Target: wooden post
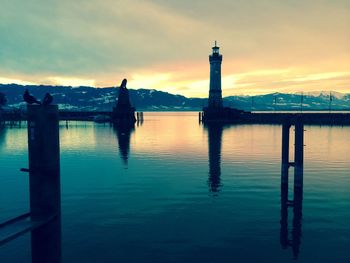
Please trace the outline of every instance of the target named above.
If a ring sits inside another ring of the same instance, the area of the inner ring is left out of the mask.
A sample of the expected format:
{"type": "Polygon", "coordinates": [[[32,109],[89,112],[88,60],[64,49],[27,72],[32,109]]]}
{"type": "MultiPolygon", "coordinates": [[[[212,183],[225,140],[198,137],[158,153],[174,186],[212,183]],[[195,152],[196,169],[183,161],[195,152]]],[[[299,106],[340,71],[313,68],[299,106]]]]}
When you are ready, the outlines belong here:
{"type": "Polygon", "coordinates": [[[294,164],[289,163],[289,150],[290,122],[284,122],[282,128],[282,158],[281,181],[281,218],[280,222],[281,226],[280,231],[280,243],[283,248],[292,247],[293,253],[293,258],[297,259],[299,254],[301,239],[301,228],[302,210],[303,188],[303,166],[304,134],[304,127],[302,118],[298,117],[295,121],[295,137],[294,160],[294,164]],[[288,199],[288,172],[290,164],[294,166],[294,197],[292,203],[288,199]],[[291,239],[288,238],[288,206],[293,205],[293,226],[291,239]]]}
{"type": "Polygon", "coordinates": [[[59,138],[59,118],[57,105],[27,105],[28,123],[28,143],[29,165],[30,200],[31,219],[33,223],[40,222],[41,226],[32,230],[31,236],[32,258],[32,262],[50,262],[57,263],[61,262],[61,232],[60,209],[61,205],[60,188],[60,161],[59,138]]]}
{"type": "Polygon", "coordinates": [[[288,182],[286,183],[281,183],[281,211],[280,230],[280,243],[282,247],[282,248],[286,249],[288,246],[288,220],[288,182]]]}
{"type": "Polygon", "coordinates": [[[292,241],[291,245],[293,250],[293,259],[297,259],[299,254],[301,241],[302,229],[302,211],[303,189],[303,167],[299,168],[301,167],[296,166],[295,169],[294,184],[294,188],[293,211],[293,218],[292,237],[292,241]],[[298,171],[299,174],[297,174],[297,171],[298,171]]]}
{"type": "Polygon", "coordinates": [[[48,262],[53,263],[61,263],[61,221],[60,216],[58,216],[49,222],[36,229],[32,230],[31,237],[31,246],[32,262],[40,263],[44,263],[48,262]]]}
{"type": "Polygon", "coordinates": [[[289,121],[287,119],[282,125],[282,156],[281,175],[281,183],[283,184],[287,183],[288,185],[288,180],[289,160],[289,147],[290,129],[291,125],[289,121]]]}
{"type": "Polygon", "coordinates": [[[282,145],[281,168],[281,215],[280,226],[281,224],[280,233],[280,243],[283,249],[288,248],[288,187],[289,165],[290,165],[289,160],[289,151],[290,129],[291,125],[289,120],[285,120],[282,124],[282,145]]]}
{"type": "Polygon", "coordinates": [[[27,105],[28,121],[28,141],[29,163],[30,200],[31,217],[32,221],[44,221],[53,216],[60,214],[60,162],[59,139],[59,118],[57,105],[27,105]]]}
{"type": "Polygon", "coordinates": [[[300,118],[296,120],[295,127],[295,152],[294,159],[295,163],[294,176],[294,187],[298,187],[302,188],[303,184],[303,163],[304,155],[304,126],[303,122],[301,118],[300,118]]]}
{"type": "Polygon", "coordinates": [[[296,119],[295,130],[295,155],[294,160],[295,158],[294,179],[294,205],[293,209],[294,213],[293,224],[293,232],[292,243],[294,259],[297,259],[299,253],[299,249],[301,240],[301,230],[302,210],[303,188],[303,174],[304,152],[304,126],[302,118],[296,119]]]}

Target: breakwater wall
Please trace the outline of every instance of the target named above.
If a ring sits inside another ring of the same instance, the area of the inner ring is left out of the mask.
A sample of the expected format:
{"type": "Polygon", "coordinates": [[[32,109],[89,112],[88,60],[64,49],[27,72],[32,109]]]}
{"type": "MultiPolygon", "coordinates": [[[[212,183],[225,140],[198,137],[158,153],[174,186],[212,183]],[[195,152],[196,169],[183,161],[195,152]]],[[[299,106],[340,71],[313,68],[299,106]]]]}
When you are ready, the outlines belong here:
{"type": "Polygon", "coordinates": [[[350,125],[350,113],[336,113],[338,112],[330,113],[307,113],[277,113],[253,112],[255,113],[239,111],[224,110],[224,111],[209,112],[207,111],[202,112],[198,118],[204,122],[221,122],[231,124],[282,124],[288,122],[294,124],[296,120],[301,121],[305,124],[316,125],[350,125]]]}

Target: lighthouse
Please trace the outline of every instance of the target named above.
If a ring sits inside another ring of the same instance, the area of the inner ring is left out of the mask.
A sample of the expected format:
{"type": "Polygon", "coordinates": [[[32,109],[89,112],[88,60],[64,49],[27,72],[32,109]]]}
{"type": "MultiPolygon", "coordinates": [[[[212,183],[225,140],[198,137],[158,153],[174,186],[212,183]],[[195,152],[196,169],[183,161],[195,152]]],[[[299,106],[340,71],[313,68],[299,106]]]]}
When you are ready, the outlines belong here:
{"type": "Polygon", "coordinates": [[[237,122],[242,118],[243,111],[233,108],[223,106],[223,102],[221,86],[221,70],[222,56],[219,51],[216,41],[215,40],[215,45],[212,49],[212,54],[209,55],[210,69],[210,79],[209,92],[208,105],[207,107],[203,107],[203,111],[200,115],[200,121],[203,121],[203,123],[217,122],[237,122]]]}
{"type": "Polygon", "coordinates": [[[209,55],[210,69],[210,82],[209,93],[208,108],[222,108],[223,106],[222,94],[221,85],[221,70],[222,56],[219,52],[219,48],[215,40],[215,45],[212,49],[212,54],[209,55]]]}

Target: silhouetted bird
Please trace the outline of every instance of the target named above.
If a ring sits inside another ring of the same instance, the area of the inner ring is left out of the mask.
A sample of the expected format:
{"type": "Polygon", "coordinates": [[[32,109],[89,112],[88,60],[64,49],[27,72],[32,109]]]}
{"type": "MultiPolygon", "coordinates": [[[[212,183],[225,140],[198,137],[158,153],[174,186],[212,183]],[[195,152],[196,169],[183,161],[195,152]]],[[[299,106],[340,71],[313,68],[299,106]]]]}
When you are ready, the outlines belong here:
{"type": "Polygon", "coordinates": [[[24,101],[28,103],[29,104],[34,104],[32,103],[39,104],[40,106],[41,102],[37,100],[34,96],[30,95],[28,89],[26,89],[24,94],[23,97],[24,101]]]}
{"type": "Polygon", "coordinates": [[[47,93],[46,93],[44,98],[43,99],[42,104],[45,105],[49,105],[53,102],[53,98],[51,94],[47,93]]]}
{"type": "Polygon", "coordinates": [[[123,79],[122,84],[121,82],[120,88],[126,88],[127,80],[128,79],[123,79]]]}

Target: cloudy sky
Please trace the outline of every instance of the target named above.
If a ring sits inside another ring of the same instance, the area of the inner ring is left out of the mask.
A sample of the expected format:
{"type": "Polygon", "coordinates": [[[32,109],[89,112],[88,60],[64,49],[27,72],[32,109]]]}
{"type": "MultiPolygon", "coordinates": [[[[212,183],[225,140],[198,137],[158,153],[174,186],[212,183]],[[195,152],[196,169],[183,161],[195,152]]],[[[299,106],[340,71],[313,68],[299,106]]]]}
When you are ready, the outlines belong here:
{"type": "Polygon", "coordinates": [[[124,77],[128,78],[128,88],[151,88],[192,97],[206,97],[208,93],[209,79],[209,66],[208,57],[215,39],[218,41],[223,58],[222,71],[222,87],[224,96],[235,94],[260,94],[274,92],[292,92],[328,90],[343,92],[350,92],[350,0],[153,0],[0,0],[0,83],[25,83],[71,85],[89,85],[97,87],[118,86],[124,77]]]}

